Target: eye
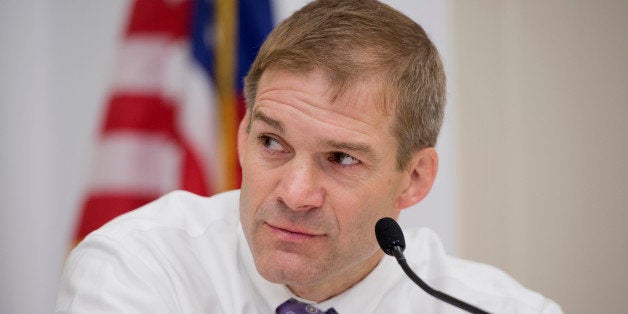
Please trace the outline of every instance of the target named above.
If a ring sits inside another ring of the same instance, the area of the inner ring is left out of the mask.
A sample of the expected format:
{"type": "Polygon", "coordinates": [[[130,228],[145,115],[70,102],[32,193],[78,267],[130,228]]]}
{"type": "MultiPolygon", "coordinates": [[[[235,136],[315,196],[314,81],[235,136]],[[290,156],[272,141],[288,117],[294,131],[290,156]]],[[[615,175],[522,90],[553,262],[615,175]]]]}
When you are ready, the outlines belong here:
{"type": "Polygon", "coordinates": [[[339,164],[341,166],[345,167],[349,167],[354,166],[360,163],[360,160],[352,156],[342,152],[332,152],[328,158],[329,161],[339,164]]]}
{"type": "Polygon", "coordinates": [[[289,151],[280,143],[280,141],[270,136],[266,135],[262,135],[258,137],[258,138],[260,142],[263,146],[265,150],[271,153],[284,153],[289,151]]]}

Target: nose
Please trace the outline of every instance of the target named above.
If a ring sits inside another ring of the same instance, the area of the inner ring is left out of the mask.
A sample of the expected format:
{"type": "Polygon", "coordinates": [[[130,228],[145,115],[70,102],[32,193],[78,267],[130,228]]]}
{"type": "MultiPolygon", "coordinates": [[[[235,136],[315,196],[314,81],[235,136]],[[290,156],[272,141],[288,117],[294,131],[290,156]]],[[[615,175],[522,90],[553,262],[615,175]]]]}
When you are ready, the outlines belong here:
{"type": "Polygon", "coordinates": [[[294,158],[285,165],[285,172],[279,185],[278,198],[291,209],[297,211],[305,211],[317,208],[323,205],[324,197],[324,191],[320,181],[320,172],[315,163],[311,161],[294,158]]]}

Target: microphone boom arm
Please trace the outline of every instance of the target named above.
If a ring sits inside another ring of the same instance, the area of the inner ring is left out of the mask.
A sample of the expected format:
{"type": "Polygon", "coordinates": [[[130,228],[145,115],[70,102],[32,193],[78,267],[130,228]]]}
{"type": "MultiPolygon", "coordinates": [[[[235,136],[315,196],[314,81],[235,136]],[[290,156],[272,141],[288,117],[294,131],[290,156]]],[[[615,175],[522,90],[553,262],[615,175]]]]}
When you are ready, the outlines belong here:
{"type": "Polygon", "coordinates": [[[434,297],[459,308],[471,313],[483,314],[487,314],[489,313],[444,293],[433,288],[428,285],[415,274],[409,266],[406,261],[405,257],[403,253],[403,249],[399,246],[396,245],[392,247],[391,253],[396,257],[397,261],[409,278],[419,286],[423,290],[434,297]]]}

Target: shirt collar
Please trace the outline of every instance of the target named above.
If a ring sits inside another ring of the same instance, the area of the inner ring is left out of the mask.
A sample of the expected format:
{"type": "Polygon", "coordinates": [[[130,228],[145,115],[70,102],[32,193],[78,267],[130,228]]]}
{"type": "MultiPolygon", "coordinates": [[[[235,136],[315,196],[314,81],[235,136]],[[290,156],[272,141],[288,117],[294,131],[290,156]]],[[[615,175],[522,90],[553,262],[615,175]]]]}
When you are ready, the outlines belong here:
{"type": "Polygon", "coordinates": [[[362,280],[346,291],[334,297],[319,303],[315,306],[325,310],[332,307],[340,314],[349,313],[368,313],[373,311],[381,301],[384,296],[382,292],[389,290],[391,285],[397,281],[392,278],[399,272],[395,272],[394,259],[384,256],[377,266],[362,280]]]}

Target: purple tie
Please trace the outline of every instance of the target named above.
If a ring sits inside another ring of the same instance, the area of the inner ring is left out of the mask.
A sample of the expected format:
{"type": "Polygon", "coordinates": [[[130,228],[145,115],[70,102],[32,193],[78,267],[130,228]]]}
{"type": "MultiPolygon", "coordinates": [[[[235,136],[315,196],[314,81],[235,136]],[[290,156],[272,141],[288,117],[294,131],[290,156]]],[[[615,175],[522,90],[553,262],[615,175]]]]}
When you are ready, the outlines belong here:
{"type": "Polygon", "coordinates": [[[339,314],[332,308],[328,309],[327,311],[323,311],[313,306],[313,305],[301,302],[293,298],[292,298],[278,306],[276,310],[276,314],[339,314]]]}

